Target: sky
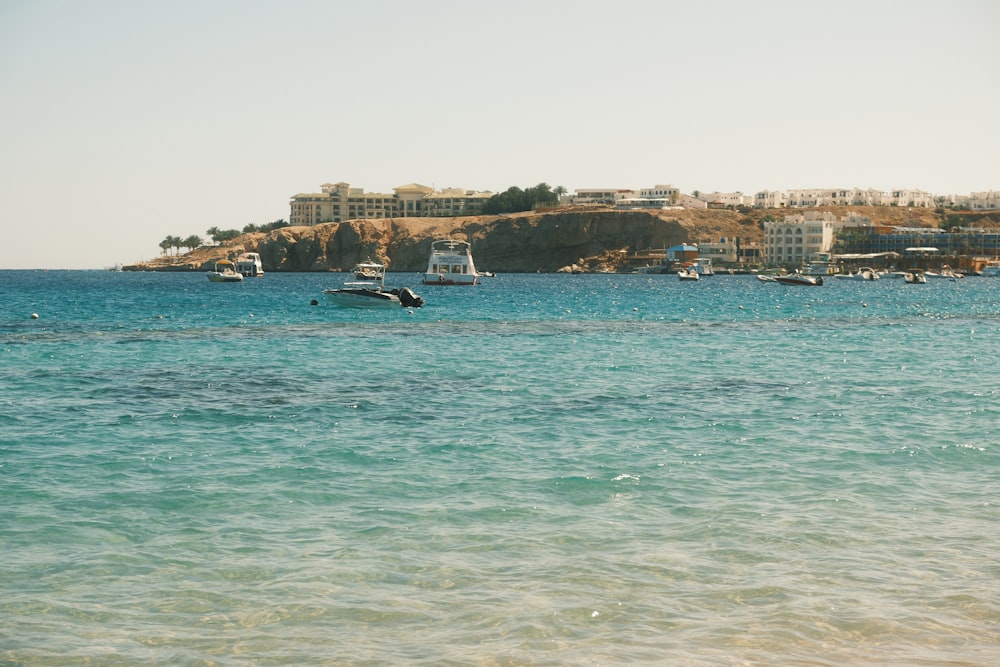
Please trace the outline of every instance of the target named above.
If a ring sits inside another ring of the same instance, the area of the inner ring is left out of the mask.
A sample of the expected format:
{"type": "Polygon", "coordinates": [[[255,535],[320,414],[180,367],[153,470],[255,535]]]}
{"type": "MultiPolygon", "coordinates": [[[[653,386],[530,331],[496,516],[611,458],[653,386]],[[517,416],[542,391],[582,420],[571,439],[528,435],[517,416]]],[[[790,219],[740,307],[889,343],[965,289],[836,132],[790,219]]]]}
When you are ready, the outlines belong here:
{"type": "Polygon", "coordinates": [[[339,181],[376,193],[409,183],[500,192],[510,187],[640,188],[669,183],[686,193],[831,188],[919,189],[937,195],[1000,190],[1000,3],[995,0],[531,0],[497,2],[369,0],[0,0],[0,269],[95,269],[156,258],[161,240],[289,219],[289,198],[339,181]]]}

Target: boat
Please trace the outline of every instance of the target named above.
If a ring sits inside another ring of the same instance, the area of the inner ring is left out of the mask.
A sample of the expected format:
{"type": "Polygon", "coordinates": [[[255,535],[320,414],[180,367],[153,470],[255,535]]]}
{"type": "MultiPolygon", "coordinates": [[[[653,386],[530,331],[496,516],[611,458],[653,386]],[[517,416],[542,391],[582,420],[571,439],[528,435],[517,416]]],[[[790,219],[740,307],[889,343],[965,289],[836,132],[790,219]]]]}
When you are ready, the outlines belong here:
{"type": "Polygon", "coordinates": [[[352,271],[355,275],[355,279],[359,281],[374,281],[379,279],[379,267],[385,268],[369,259],[364,262],[356,264],[352,271]]]}
{"type": "Polygon", "coordinates": [[[236,271],[245,277],[263,277],[264,273],[259,253],[249,252],[239,255],[236,261],[236,271]]]}
{"type": "Polygon", "coordinates": [[[905,282],[909,284],[925,284],[927,280],[925,273],[922,269],[910,269],[905,272],[903,277],[905,282]]]}
{"type": "Polygon", "coordinates": [[[423,283],[430,285],[475,285],[479,275],[476,271],[471,252],[471,246],[468,242],[451,239],[435,240],[431,246],[431,251],[426,270],[423,277],[423,283]]]}
{"type": "Polygon", "coordinates": [[[816,286],[820,286],[824,285],[822,276],[811,276],[798,273],[774,276],[775,281],[779,283],[791,285],[816,286]]]}
{"type": "Polygon", "coordinates": [[[838,274],[837,277],[840,278],[865,281],[872,281],[880,279],[881,275],[878,271],[870,267],[860,267],[856,273],[852,273],[838,274]]]}
{"type": "Polygon", "coordinates": [[[358,280],[356,272],[353,280],[346,281],[341,288],[324,290],[325,294],[330,302],[343,307],[370,308],[397,308],[401,307],[412,308],[421,307],[425,301],[407,288],[386,290],[384,284],[385,266],[371,261],[370,266],[374,274],[373,279],[358,280]]]}
{"type": "Polygon", "coordinates": [[[694,260],[694,268],[700,276],[714,276],[715,274],[712,264],[711,258],[707,257],[699,257],[694,260]]]}
{"type": "Polygon", "coordinates": [[[683,266],[680,270],[677,271],[678,278],[682,281],[697,281],[700,279],[700,275],[695,266],[691,265],[687,266],[683,266]]]}
{"type": "Polygon", "coordinates": [[[805,275],[819,276],[844,275],[839,273],[839,266],[829,261],[815,261],[806,264],[801,268],[801,273],[805,275]]]}
{"type": "Polygon", "coordinates": [[[965,276],[961,273],[958,273],[947,264],[942,266],[941,270],[938,274],[937,273],[938,277],[952,280],[957,280],[964,279],[965,276]]]}
{"type": "Polygon", "coordinates": [[[221,283],[226,282],[242,282],[244,276],[236,270],[236,265],[231,261],[227,259],[216,261],[213,271],[208,272],[207,276],[209,281],[221,283]]]}

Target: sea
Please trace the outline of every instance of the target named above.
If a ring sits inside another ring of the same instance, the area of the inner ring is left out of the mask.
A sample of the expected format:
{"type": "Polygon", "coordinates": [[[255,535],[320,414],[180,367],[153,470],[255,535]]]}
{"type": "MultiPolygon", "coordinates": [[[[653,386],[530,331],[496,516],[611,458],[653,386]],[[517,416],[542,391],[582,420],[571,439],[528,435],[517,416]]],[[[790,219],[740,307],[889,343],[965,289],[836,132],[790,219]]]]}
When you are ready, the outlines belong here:
{"type": "Polygon", "coordinates": [[[913,285],[889,277],[874,282],[828,279],[821,288],[770,284],[736,274],[682,283],[674,275],[500,274],[472,287],[420,285],[418,274],[389,273],[389,285],[410,287],[427,301],[422,309],[368,310],[335,307],[321,293],[345,280],[334,273],[271,274],[234,284],[210,283],[204,273],[0,270],[0,667],[83,665],[377,665],[988,666],[1000,664],[1000,280],[974,277],[913,285]]]}

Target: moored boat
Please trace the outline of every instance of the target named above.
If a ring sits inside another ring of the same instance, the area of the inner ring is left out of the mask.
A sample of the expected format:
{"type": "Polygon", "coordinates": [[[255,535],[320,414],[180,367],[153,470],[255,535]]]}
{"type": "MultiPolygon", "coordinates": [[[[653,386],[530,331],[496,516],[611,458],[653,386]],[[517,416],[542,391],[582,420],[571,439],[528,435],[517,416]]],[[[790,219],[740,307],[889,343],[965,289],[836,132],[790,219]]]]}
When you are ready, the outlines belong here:
{"type": "Polygon", "coordinates": [[[245,277],[263,277],[264,273],[260,256],[258,253],[248,252],[240,255],[236,261],[236,271],[245,277]]]}
{"type": "Polygon", "coordinates": [[[694,260],[693,269],[701,276],[714,276],[715,274],[712,264],[711,258],[707,257],[699,257],[694,260]]]}
{"type": "Polygon", "coordinates": [[[957,280],[964,279],[965,276],[961,273],[958,273],[947,264],[942,266],[941,271],[937,275],[937,277],[953,280],[957,280]]]}
{"type": "Polygon", "coordinates": [[[385,266],[371,261],[368,266],[372,270],[374,278],[367,280],[358,280],[355,273],[355,279],[346,281],[341,288],[324,290],[325,294],[330,302],[343,307],[366,308],[396,308],[403,307],[412,308],[421,307],[425,301],[408,288],[386,290],[384,284],[385,266]]]}
{"type": "Polygon", "coordinates": [[[696,281],[700,279],[700,275],[695,266],[683,266],[677,272],[678,278],[682,281],[696,281]]]}
{"type": "Polygon", "coordinates": [[[925,284],[927,281],[925,273],[922,269],[909,269],[903,274],[904,281],[908,284],[925,284]]]}
{"type": "Polygon", "coordinates": [[[223,259],[216,262],[214,266],[214,270],[207,273],[209,281],[222,283],[227,282],[242,282],[244,276],[236,270],[236,265],[231,261],[227,259],[223,259]]]}
{"type": "Polygon", "coordinates": [[[476,271],[471,252],[471,244],[467,242],[453,239],[441,239],[433,242],[427,268],[423,277],[423,283],[430,285],[477,285],[478,274],[476,271]]]}
{"type": "Polygon", "coordinates": [[[865,281],[872,281],[880,279],[882,274],[870,267],[861,267],[854,273],[836,274],[836,278],[865,281]]]}
{"type": "Polygon", "coordinates": [[[791,285],[814,286],[820,286],[824,285],[822,276],[810,276],[799,273],[783,275],[775,276],[775,281],[779,283],[791,285]]]}

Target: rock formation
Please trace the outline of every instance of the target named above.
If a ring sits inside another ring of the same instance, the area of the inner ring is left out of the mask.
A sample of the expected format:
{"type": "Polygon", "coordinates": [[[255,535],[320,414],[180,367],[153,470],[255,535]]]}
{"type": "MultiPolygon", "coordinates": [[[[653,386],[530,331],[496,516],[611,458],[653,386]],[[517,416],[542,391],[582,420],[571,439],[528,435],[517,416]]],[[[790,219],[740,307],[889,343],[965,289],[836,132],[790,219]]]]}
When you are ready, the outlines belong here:
{"type": "MultiPolygon", "coordinates": [[[[246,234],[223,246],[202,248],[178,257],[162,257],[144,264],[129,266],[125,270],[210,270],[216,260],[246,252],[259,252],[266,272],[341,271],[369,258],[387,263],[389,271],[423,271],[433,239],[452,238],[470,241],[478,269],[502,272],[553,272],[572,265],[584,270],[615,270],[623,255],[658,250],[684,242],[717,241],[720,236],[739,237],[745,243],[762,241],[760,218],[770,213],[778,218],[789,211],[712,210],[628,211],[585,207],[544,212],[455,218],[405,218],[358,220],[304,227],[286,227],[267,233],[246,234]]],[[[911,217],[897,222],[884,219],[894,211],[902,213],[901,209],[854,209],[885,224],[933,224],[933,220],[916,220],[914,215],[933,216],[931,211],[907,214],[911,217]]],[[[830,208],[836,215],[843,215],[847,209],[830,208]]]]}

